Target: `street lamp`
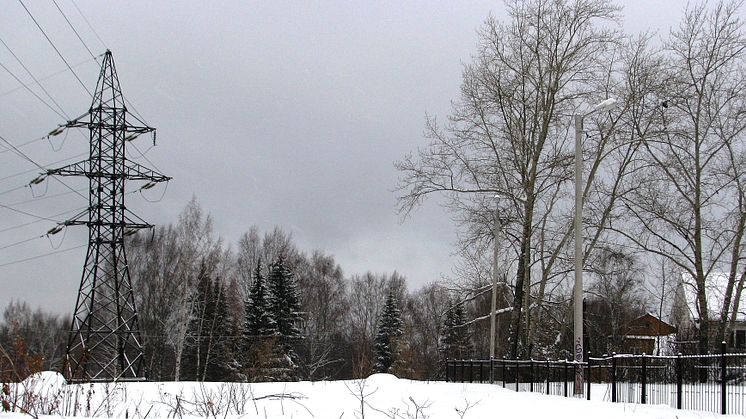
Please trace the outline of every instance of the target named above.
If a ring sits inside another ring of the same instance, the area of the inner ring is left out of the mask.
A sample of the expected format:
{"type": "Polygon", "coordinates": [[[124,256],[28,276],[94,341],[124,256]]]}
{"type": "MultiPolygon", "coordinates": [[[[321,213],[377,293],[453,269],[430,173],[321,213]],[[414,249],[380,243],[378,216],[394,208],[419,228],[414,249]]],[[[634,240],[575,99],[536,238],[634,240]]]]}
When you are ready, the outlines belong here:
{"type": "MultiPolygon", "coordinates": [[[[575,210],[574,225],[575,241],[574,274],[575,278],[573,295],[574,313],[574,361],[581,364],[584,355],[583,334],[583,266],[582,219],[583,197],[583,172],[582,149],[583,122],[584,118],[598,111],[607,111],[614,108],[618,102],[615,98],[609,98],[594,106],[592,110],[584,114],[576,115],[574,119],[575,125],[575,210]]],[[[576,365],[574,396],[583,396],[583,369],[576,365]]]]}

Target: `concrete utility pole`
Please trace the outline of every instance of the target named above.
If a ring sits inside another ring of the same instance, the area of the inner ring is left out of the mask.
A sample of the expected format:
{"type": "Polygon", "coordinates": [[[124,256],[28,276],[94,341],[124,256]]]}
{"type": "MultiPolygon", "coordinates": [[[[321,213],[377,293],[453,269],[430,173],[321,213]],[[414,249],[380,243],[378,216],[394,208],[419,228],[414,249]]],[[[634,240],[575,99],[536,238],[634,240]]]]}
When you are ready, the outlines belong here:
{"type": "Polygon", "coordinates": [[[490,335],[490,359],[494,359],[495,355],[496,325],[496,303],[497,295],[498,273],[499,236],[501,228],[501,222],[499,216],[499,195],[495,195],[495,218],[493,235],[494,233],[493,260],[493,279],[491,301],[491,311],[490,318],[491,322],[490,335]]]}
{"type": "MultiPolygon", "coordinates": [[[[574,116],[575,130],[575,205],[574,228],[575,243],[574,260],[574,287],[573,298],[574,314],[573,318],[574,326],[574,337],[573,342],[574,361],[578,363],[583,362],[584,355],[583,334],[583,263],[584,259],[583,250],[582,221],[583,197],[583,168],[582,147],[583,125],[584,118],[598,111],[607,111],[615,107],[617,102],[616,98],[609,98],[597,104],[590,112],[574,116]]],[[[583,396],[584,386],[583,368],[575,368],[574,396],[583,396]]]]}

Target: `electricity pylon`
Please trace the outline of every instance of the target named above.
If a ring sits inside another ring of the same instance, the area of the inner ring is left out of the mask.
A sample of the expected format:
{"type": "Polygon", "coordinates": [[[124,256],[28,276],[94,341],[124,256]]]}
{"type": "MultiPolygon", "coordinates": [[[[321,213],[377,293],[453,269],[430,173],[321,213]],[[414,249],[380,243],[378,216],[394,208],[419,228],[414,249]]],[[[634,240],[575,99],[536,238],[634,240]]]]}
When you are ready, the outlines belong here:
{"type": "Polygon", "coordinates": [[[148,181],[146,186],[171,179],[126,158],[125,145],[140,134],[155,133],[155,129],[132,117],[143,125],[130,125],[127,120],[128,114],[121,91],[111,52],[106,50],[90,110],[85,114],[66,124],[65,128],[88,128],[90,135],[90,153],[88,159],[60,168],[49,170],[47,175],[72,176],[86,176],[89,180],[89,207],[63,224],[66,225],[87,225],[89,230],[88,248],[68,341],[63,373],[68,380],[73,382],[92,381],[145,380],[143,346],[139,330],[137,313],[124,245],[124,237],[140,229],[153,227],[128,210],[125,205],[125,181],[130,180],[148,181]]]}

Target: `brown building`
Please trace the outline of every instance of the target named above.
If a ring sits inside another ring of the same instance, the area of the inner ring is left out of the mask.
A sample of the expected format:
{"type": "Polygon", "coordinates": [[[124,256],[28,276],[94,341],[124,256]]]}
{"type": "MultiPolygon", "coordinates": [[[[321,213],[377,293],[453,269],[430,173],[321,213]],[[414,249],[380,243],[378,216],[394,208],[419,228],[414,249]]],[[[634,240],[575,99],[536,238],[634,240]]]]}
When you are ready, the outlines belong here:
{"type": "Polygon", "coordinates": [[[631,321],[623,330],[623,353],[643,354],[641,353],[657,355],[666,353],[670,342],[674,340],[677,332],[677,328],[661,320],[652,314],[648,313],[631,321]]]}

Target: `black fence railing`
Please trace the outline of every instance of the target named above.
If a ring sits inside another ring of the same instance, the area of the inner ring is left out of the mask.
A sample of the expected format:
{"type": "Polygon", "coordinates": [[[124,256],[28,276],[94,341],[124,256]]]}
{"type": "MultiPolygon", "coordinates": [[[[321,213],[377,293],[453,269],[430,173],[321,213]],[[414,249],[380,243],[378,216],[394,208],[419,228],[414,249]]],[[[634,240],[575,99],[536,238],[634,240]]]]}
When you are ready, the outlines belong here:
{"type": "Polygon", "coordinates": [[[583,394],[588,400],[592,398],[617,402],[648,404],[666,404],[679,409],[702,410],[725,414],[746,414],[746,354],[727,354],[723,346],[721,354],[664,356],[614,354],[606,357],[589,357],[587,362],[578,363],[567,360],[554,361],[493,359],[489,360],[447,360],[446,365],[446,380],[454,382],[491,383],[517,391],[528,391],[568,397],[574,395],[574,381],[577,370],[581,369],[585,382],[583,394]]]}

